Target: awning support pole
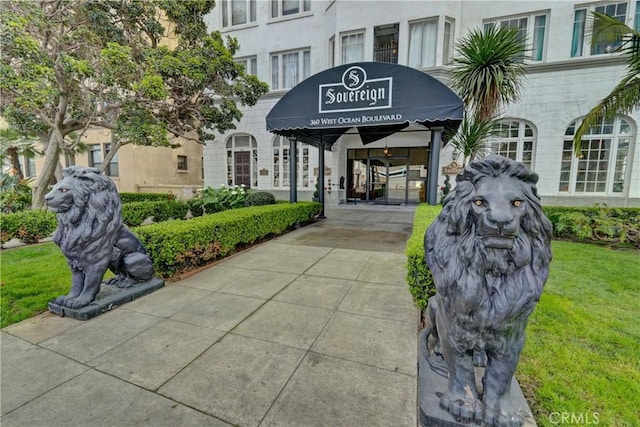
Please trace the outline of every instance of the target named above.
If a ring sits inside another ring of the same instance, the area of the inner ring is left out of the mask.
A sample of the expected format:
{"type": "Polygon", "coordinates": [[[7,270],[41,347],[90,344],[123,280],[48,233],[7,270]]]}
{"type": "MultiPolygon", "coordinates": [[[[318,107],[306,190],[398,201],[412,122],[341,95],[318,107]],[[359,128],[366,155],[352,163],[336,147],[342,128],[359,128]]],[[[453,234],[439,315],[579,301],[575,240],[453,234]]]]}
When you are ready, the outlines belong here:
{"type": "Polygon", "coordinates": [[[324,143],[321,142],[319,145],[319,165],[317,186],[318,190],[318,201],[322,205],[320,214],[318,217],[322,219],[326,218],[325,215],[324,187],[325,180],[324,176],[325,162],[324,143]]]}
{"type": "Polygon", "coordinates": [[[293,138],[289,138],[289,155],[289,163],[290,169],[289,173],[290,177],[290,203],[297,203],[297,141],[293,138]]]}
{"type": "Polygon", "coordinates": [[[438,174],[440,155],[440,148],[444,127],[434,127],[430,128],[431,132],[429,163],[427,189],[427,203],[430,205],[437,205],[438,185],[438,174]]]}

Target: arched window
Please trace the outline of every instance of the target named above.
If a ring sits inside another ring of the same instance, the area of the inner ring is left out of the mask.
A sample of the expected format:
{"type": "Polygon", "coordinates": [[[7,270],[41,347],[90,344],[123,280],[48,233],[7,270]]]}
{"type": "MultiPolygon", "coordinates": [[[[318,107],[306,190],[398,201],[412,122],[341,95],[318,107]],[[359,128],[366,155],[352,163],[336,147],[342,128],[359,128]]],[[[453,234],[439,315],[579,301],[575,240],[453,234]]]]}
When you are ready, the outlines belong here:
{"type": "Polygon", "coordinates": [[[258,155],[256,139],[252,135],[246,134],[236,134],[229,137],[226,142],[227,158],[227,185],[244,185],[249,188],[258,186],[258,155]]]}
{"type": "Polygon", "coordinates": [[[573,148],[573,138],[576,130],[580,124],[581,119],[573,121],[566,130],[563,145],[559,191],[573,193],[593,193],[620,194],[624,192],[628,184],[628,180],[630,164],[629,160],[630,146],[634,137],[631,123],[625,118],[619,116],[612,119],[606,120],[588,130],[582,139],[580,154],[576,157],[573,148]]]}
{"type": "Polygon", "coordinates": [[[535,140],[534,131],[531,125],[524,121],[512,120],[506,120],[500,122],[494,130],[494,134],[489,143],[487,149],[488,153],[501,155],[523,163],[530,169],[533,165],[534,144],[535,140]]]}
{"type": "MultiPolygon", "coordinates": [[[[273,188],[290,188],[290,160],[289,139],[281,136],[276,136],[273,141],[273,160],[272,164],[273,174],[273,188]]],[[[297,157],[297,187],[302,188],[308,188],[310,180],[309,171],[309,145],[298,142],[297,157]]]]}

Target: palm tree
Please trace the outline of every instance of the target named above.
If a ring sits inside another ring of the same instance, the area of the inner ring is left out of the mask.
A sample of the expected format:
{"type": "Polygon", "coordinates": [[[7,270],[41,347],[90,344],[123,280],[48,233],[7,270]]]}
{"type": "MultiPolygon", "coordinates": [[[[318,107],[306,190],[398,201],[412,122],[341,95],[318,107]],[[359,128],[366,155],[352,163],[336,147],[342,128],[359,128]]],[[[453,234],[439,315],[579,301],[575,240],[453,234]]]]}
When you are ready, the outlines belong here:
{"type": "Polygon", "coordinates": [[[485,150],[487,138],[491,136],[498,122],[494,119],[481,120],[476,116],[465,115],[461,124],[456,133],[450,136],[449,145],[450,143],[455,152],[460,152],[463,156],[463,166],[469,162],[474,160],[477,155],[482,156],[485,150]]]}
{"type": "Polygon", "coordinates": [[[576,131],[574,138],[574,151],[578,156],[581,151],[582,136],[593,126],[605,120],[613,118],[618,113],[629,113],[633,110],[640,108],[640,32],[631,28],[614,18],[598,12],[593,12],[594,21],[592,45],[603,41],[621,42],[616,51],[621,52],[626,56],[627,70],[622,79],[607,96],[589,111],[576,131]]]}
{"type": "Polygon", "coordinates": [[[513,28],[499,28],[492,26],[483,31],[474,30],[457,44],[459,55],[453,59],[454,66],[451,72],[451,83],[452,87],[469,107],[474,116],[481,120],[492,119],[497,115],[501,106],[518,100],[522,86],[521,78],[524,74],[524,60],[527,48],[517,29],[513,28]]]}
{"type": "Polygon", "coordinates": [[[474,29],[469,35],[458,42],[457,47],[459,55],[453,59],[453,67],[450,77],[451,86],[457,92],[468,108],[463,121],[456,135],[450,135],[454,149],[464,154],[465,163],[472,160],[483,151],[487,140],[491,135],[496,123],[501,107],[507,104],[518,100],[522,87],[521,78],[524,74],[524,60],[527,49],[524,41],[516,28],[499,28],[492,26],[483,31],[474,29]]]}

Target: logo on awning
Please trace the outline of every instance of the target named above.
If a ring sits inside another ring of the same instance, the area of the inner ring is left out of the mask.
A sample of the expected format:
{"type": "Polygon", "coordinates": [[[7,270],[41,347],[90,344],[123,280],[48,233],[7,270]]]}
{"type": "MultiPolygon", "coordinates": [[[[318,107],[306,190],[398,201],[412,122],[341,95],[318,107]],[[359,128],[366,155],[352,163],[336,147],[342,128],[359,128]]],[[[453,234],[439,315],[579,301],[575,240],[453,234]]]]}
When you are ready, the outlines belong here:
{"type": "Polygon", "coordinates": [[[366,72],[362,67],[354,66],[347,69],[342,76],[341,83],[335,83],[319,85],[319,113],[347,112],[389,108],[392,106],[392,88],[393,78],[389,77],[373,79],[368,79],[366,72]]]}

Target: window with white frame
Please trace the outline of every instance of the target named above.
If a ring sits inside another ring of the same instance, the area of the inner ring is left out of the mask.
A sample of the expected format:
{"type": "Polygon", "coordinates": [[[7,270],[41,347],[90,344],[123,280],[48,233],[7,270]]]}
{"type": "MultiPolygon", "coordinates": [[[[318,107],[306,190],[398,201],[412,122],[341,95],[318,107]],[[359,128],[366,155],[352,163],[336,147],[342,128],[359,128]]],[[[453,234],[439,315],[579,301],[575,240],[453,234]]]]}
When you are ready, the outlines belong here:
{"type": "Polygon", "coordinates": [[[271,90],[285,89],[289,89],[310,76],[310,48],[298,50],[271,54],[271,90]]]}
{"type": "Polygon", "coordinates": [[[270,17],[273,18],[288,16],[299,14],[311,11],[311,0],[271,0],[270,17]]]}
{"type": "Polygon", "coordinates": [[[89,144],[88,147],[89,162],[89,166],[95,168],[100,169],[103,161],[101,144],[89,144]]]}
{"type": "Polygon", "coordinates": [[[243,65],[245,70],[245,73],[251,75],[257,76],[257,57],[255,56],[249,56],[251,57],[239,58],[238,58],[234,60],[235,62],[243,65]]]}
{"type": "Polygon", "coordinates": [[[364,60],[364,42],[365,38],[364,32],[353,32],[355,33],[343,34],[341,37],[342,64],[357,62],[360,62],[364,60]]]}
{"type": "Polygon", "coordinates": [[[627,2],[618,2],[612,3],[587,6],[575,9],[574,15],[573,32],[571,50],[571,57],[580,57],[592,55],[599,55],[613,52],[621,45],[622,41],[600,41],[592,44],[593,19],[589,16],[595,11],[612,17],[621,22],[626,23],[628,8],[627,2]]]}
{"type": "Polygon", "coordinates": [[[521,162],[531,169],[533,165],[533,158],[535,138],[534,131],[531,125],[524,121],[514,120],[505,120],[498,123],[493,130],[493,135],[488,144],[487,151],[493,154],[498,154],[516,161],[521,162]]]}
{"type": "MultiPolygon", "coordinates": [[[[272,164],[273,174],[273,188],[290,188],[290,143],[288,138],[276,136],[273,142],[273,160],[272,164]]],[[[297,188],[310,188],[310,182],[309,145],[298,142],[297,153],[297,188]]]]}
{"type": "Polygon", "coordinates": [[[227,185],[241,185],[236,180],[236,169],[238,162],[242,161],[246,157],[250,163],[250,167],[248,173],[250,177],[249,187],[258,187],[258,158],[257,141],[252,135],[246,134],[236,134],[229,137],[226,142],[227,158],[227,185]],[[237,152],[245,153],[245,156],[235,156],[237,152]]]}
{"type": "Polygon", "coordinates": [[[529,60],[536,62],[544,60],[545,48],[546,44],[548,19],[549,12],[537,12],[530,14],[499,18],[495,18],[484,21],[484,26],[485,30],[491,26],[498,26],[501,28],[516,28],[523,43],[529,51],[529,60]]]}
{"type": "Polygon", "coordinates": [[[256,22],[256,0],[221,0],[222,18],[222,24],[223,28],[240,25],[244,25],[249,23],[256,22]]]}
{"type": "Polygon", "coordinates": [[[436,17],[416,22],[410,23],[409,28],[409,47],[408,64],[410,67],[418,69],[428,67],[432,67],[436,65],[436,61],[438,20],[436,17]]]}
{"type": "Polygon", "coordinates": [[[442,63],[445,65],[449,63],[453,57],[454,23],[454,19],[447,18],[444,23],[443,46],[443,58],[442,63]]]}
{"type": "Polygon", "coordinates": [[[565,133],[561,163],[561,172],[558,191],[578,194],[585,193],[621,194],[625,192],[630,174],[630,154],[635,136],[630,122],[621,116],[617,116],[613,119],[603,121],[599,124],[590,128],[582,138],[581,150],[578,156],[574,155],[573,139],[575,131],[580,124],[581,120],[577,120],[571,123],[565,133]]]}

